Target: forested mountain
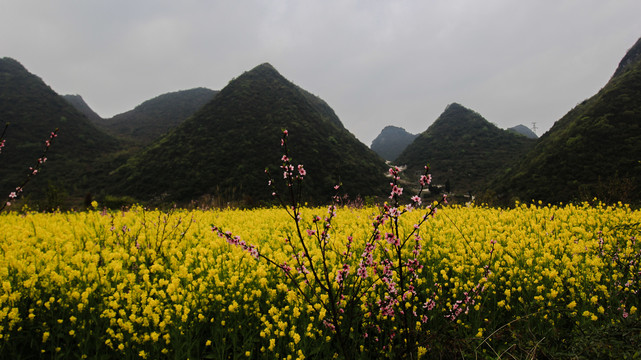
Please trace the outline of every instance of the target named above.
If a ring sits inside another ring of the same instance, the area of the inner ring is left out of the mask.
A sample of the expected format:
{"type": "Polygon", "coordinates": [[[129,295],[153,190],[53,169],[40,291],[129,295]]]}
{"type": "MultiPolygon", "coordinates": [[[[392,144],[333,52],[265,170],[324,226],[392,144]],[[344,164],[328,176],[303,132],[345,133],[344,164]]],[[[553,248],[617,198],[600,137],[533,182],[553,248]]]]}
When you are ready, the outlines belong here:
{"type": "Polygon", "coordinates": [[[30,168],[41,155],[45,141],[54,129],[59,128],[58,136],[55,141],[40,172],[25,190],[24,197],[42,198],[61,197],[61,194],[82,197],[89,187],[97,185],[95,180],[108,170],[108,166],[115,166],[109,154],[117,150],[118,142],[95,127],[88,119],[48,86],[38,77],[30,73],[16,60],[3,57],[0,61],[0,120],[2,125],[9,123],[6,134],[6,144],[0,155],[0,196],[6,196],[25,179],[30,168]]]}
{"type": "Polygon", "coordinates": [[[373,141],[370,148],[386,160],[391,161],[395,160],[408,145],[411,144],[418,135],[412,134],[400,127],[392,126],[386,126],[381,132],[373,141]]]}
{"type": "Polygon", "coordinates": [[[582,102],[555,123],[551,129],[540,138],[535,147],[520,163],[503,174],[493,185],[497,192],[507,198],[516,197],[525,200],[534,199],[553,202],[589,199],[595,196],[604,201],[641,201],[641,190],[638,185],[641,180],[641,38],[625,55],[609,82],[594,96],[582,102]]]}
{"type": "Polygon", "coordinates": [[[537,139],[538,137],[531,129],[523,125],[519,125],[512,127],[507,129],[507,130],[527,137],[533,139],[537,139]]]}
{"type": "Polygon", "coordinates": [[[84,100],[80,95],[63,95],[63,98],[76,108],[79,112],[85,115],[92,123],[96,124],[100,124],[103,120],[84,100]]]}
{"type": "Polygon", "coordinates": [[[146,200],[158,199],[184,201],[206,195],[249,203],[271,199],[264,170],[267,166],[278,176],[281,153],[280,139],[283,128],[289,130],[291,155],[296,162],[303,164],[308,173],[304,191],[310,201],[327,202],[335,184],[342,182],[345,191],[351,195],[384,195],[387,184],[384,161],[346,130],[334,112],[325,102],[288,81],[269,64],[262,64],[233,80],[200,110],[165,136],[155,142],[112,174],[114,185],[110,190],[146,200]]]}
{"type": "Polygon", "coordinates": [[[6,196],[25,180],[28,169],[42,153],[44,142],[54,129],[60,129],[45,165],[27,188],[23,198],[47,208],[69,198],[78,203],[86,195],[124,195],[152,203],[171,202],[185,203],[191,200],[209,196],[226,201],[241,201],[249,205],[267,202],[271,199],[263,170],[267,167],[277,174],[281,154],[280,139],[282,129],[288,129],[293,160],[304,165],[308,174],[304,192],[309,203],[327,202],[338,182],[350,196],[383,196],[387,193],[383,157],[408,167],[405,173],[414,178],[429,161],[435,184],[448,184],[451,192],[480,194],[488,189],[509,204],[513,199],[564,202],[597,198],[607,201],[641,202],[641,98],[641,38],[625,55],[608,83],[594,96],[582,102],[555,123],[551,129],[537,140],[528,138],[537,136],[523,125],[502,131],[475,112],[455,103],[451,104],[427,130],[416,137],[397,127],[386,127],[371,145],[378,155],[349,133],[328,104],[284,78],[270,64],[262,64],[233,80],[220,92],[199,88],[165,94],[145,102],[132,110],[109,119],[102,119],[77,95],[59,96],[36,75],[30,74],[17,60],[0,58],[0,126],[9,123],[0,157],[0,198],[6,196]]]}
{"type": "Polygon", "coordinates": [[[401,154],[395,161],[396,165],[408,165],[406,173],[412,176],[420,172],[426,163],[430,163],[434,183],[442,185],[448,183],[451,191],[458,193],[476,193],[484,191],[491,178],[501,169],[508,166],[520,156],[526,153],[533,144],[533,140],[497,127],[485,119],[479,114],[456,103],[452,103],[448,106],[435,122],[425,131],[418,136],[401,154]]]}
{"type": "Polygon", "coordinates": [[[206,88],[195,88],[191,89],[167,93],[146,101],[131,110],[108,119],[97,122],[97,125],[113,135],[125,138],[139,144],[147,145],[181,123],[214,98],[217,92],[206,88]]]}

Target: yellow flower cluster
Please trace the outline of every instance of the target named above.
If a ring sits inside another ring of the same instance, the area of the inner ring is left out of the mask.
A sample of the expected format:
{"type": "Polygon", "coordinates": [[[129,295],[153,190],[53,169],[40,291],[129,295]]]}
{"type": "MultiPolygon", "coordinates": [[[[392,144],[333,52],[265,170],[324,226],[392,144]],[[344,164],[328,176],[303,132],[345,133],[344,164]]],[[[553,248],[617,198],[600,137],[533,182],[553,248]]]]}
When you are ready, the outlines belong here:
{"type": "MultiPolygon", "coordinates": [[[[293,358],[332,356],[331,335],[323,325],[325,310],[300,299],[283,276],[282,270],[231,245],[211,231],[211,223],[238,236],[278,263],[295,264],[284,238],[295,239],[294,224],[283,209],[199,211],[175,210],[170,212],[152,211],[137,206],[129,211],[104,214],[99,211],[47,214],[0,214],[0,357],[20,353],[33,338],[40,342],[38,352],[89,357],[107,353],[114,357],[155,358],[168,356],[200,358],[210,355],[221,358],[242,354],[248,357],[293,358]]],[[[637,316],[641,246],[637,239],[638,227],[625,225],[641,223],[641,213],[621,204],[612,207],[520,205],[513,209],[455,206],[443,209],[419,231],[423,239],[417,297],[407,296],[405,308],[417,312],[433,300],[442,312],[428,320],[449,321],[443,316],[463,305],[467,309],[454,323],[478,339],[516,318],[523,317],[553,325],[568,319],[577,323],[624,321],[626,316],[637,316]]],[[[336,251],[327,253],[333,279],[340,268],[339,257],[348,236],[353,236],[355,245],[369,237],[375,208],[338,208],[330,239],[336,251]]],[[[409,234],[422,215],[417,212],[406,214],[400,224],[402,231],[409,234]]],[[[303,224],[311,224],[312,215],[325,213],[326,209],[303,209],[303,224]]],[[[417,323],[417,329],[429,335],[430,322],[417,323]]],[[[322,255],[317,246],[309,250],[316,260],[322,255]]],[[[423,343],[417,352],[424,355],[429,347],[423,343]]],[[[318,291],[317,302],[326,300],[318,291]]],[[[349,275],[356,276],[354,267],[349,275]]]]}

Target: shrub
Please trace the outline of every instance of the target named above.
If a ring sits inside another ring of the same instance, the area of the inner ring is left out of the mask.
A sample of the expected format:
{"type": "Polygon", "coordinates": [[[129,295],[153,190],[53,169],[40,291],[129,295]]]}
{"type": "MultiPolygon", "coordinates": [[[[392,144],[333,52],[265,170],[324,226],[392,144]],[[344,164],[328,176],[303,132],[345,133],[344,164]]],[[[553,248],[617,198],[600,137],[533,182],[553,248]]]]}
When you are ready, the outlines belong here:
{"type": "MultiPolygon", "coordinates": [[[[430,185],[429,165],[424,167],[424,173],[420,176],[418,193],[411,197],[410,204],[400,205],[403,188],[399,186],[401,170],[397,167],[389,168],[390,188],[389,201],[379,207],[379,213],[372,218],[371,231],[365,238],[355,239],[351,236],[339,241],[332,239],[333,227],[337,204],[330,205],[325,216],[314,215],[309,221],[301,217],[303,184],[307,173],[302,164],[295,165],[287,148],[288,132],[284,129],[281,144],[284,150],[281,167],[285,196],[279,192],[277,183],[266,169],[272,193],[293,221],[295,230],[284,241],[292,258],[291,262],[281,262],[257,247],[212,224],[212,230],[229,243],[237,246],[248,252],[257,260],[267,261],[273,269],[283,274],[290,293],[295,294],[299,303],[310,311],[307,315],[320,319],[338,357],[346,358],[388,356],[395,350],[412,359],[425,351],[430,341],[430,332],[421,331],[425,323],[432,322],[431,327],[446,327],[454,323],[462,313],[468,313],[482,287],[480,283],[488,277],[489,265],[484,266],[484,277],[452,304],[436,307],[440,285],[424,283],[418,279],[423,266],[419,261],[424,242],[420,234],[423,224],[436,214],[438,207],[447,203],[446,195],[431,204],[423,205],[421,197],[423,190],[430,185]],[[408,233],[401,224],[405,222],[403,215],[414,210],[424,213],[408,233]]],[[[334,200],[339,203],[342,197],[335,195],[334,200]]],[[[340,190],[340,185],[335,185],[335,190],[340,190]]]]}

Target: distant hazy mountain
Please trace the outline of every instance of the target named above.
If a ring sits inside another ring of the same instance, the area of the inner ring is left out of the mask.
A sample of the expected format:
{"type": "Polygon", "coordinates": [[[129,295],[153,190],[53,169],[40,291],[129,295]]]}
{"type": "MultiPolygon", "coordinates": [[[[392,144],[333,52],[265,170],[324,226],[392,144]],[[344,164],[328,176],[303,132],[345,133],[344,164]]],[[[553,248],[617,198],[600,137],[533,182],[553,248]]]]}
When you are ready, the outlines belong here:
{"type": "Polygon", "coordinates": [[[527,137],[531,139],[536,139],[539,137],[532,130],[524,125],[519,125],[512,127],[507,129],[507,130],[527,137]]]}
{"type": "Polygon", "coordinates": [[[487,185],[496,172],[509,165],[529,150],[535,141],[525,137],[497,127],[485,119],[479,114],[456,103],[452,103],[448,106],[435,122],[424,132],[419,135],[401,154],[394,162],[400,165],[404,164],[408,166],[407,173],[417,175],[426,163],[430,164],[435,184],[449,183],[453,192],[462,193],[470,192],[475,193],[485,190],[487,185]]]}
{"type": "Polygon", "coordinates": [[[393,126],[386,126],[381,132],[373,141],[371,145],[371,149],[378,154],[385,160],[391,161],[397,158],[400,154],[418,135],[408,133],[404,128],[393,126]]]}
{"type": "Polygon", "coordinates": [[[124,166],[113,173],[114,190],[146,200],[161,198],[178,201],[187,201],[207,194],[250,203],[261,200],[272,200],[271,193],[266,184],[264,169],[268,166],[278,177],[281,153],[280,138],[283,129],[288,129],[290,135],[291,155],[297,163],[304,164],[307,174],[304,191],[310,202],[324,202],[329,200],[335,184],[342,183],[345,191],[351,195],[384,195],[388,180],[383,176],[386,168],[381,158],[345,129],[333,110],[323,101],[298,87],[283,77],[270,64],[263,64],[235,78],[207,104],[165,136],[154,142],[139,155],[135,156],[124,166]]]}
{"type": "Polygon", "coordinates": [[[148,144],[178,125],[191,116],[215,96],[217,91],[204,88],[195,88],[193,89],[167,93],[146,101],[132,110],[102,121],[98,124],[111,134],[129,139],[142,144],[148,144]]]}
{"type": "Polygon", "coordinates": [[[97,113],[93,111],[80,95],[63,95],[63,98],[76,108],[79,112],[85,115],[92,123],[96,124],[100,124],[103,120],[97,113]]]}
{"type": "Polygon", "coordinates": [[[595,196],[604,201],[641,201],[641,152],[641,38],[624,56],[611,79],[597,94],[579,104],[554,124],[552,128],[540,138],[534,149],[516,166],[512,168],[496,181],[494,186],[499,194],[518,197],[525,201],[532,199],[554,202],[590,199],[595,196]]]}
{"type": "Polygon", "coordinates": [[[111,165],[108,154],[116,150],[118,145],[116,140],[98,129],[83,115],[61,96],[56,93],[37,76],[30,73],[16,60],[3,57],[0,61],[0,120],[3,124],[10,123],[6,136],[6,144],[0,156],[1,165],[0,170],[0,194],[8,194],[25,179],[29,166],[33,165],[42,152],[44,142],[55,128],[59,128],[58,136],[55,141],[40,172],[25,190],[25,194],[35,200],[63,194],[82,197],[89,187],[96,185],[96,180],[100,173],[106,173],[111,165]]]}

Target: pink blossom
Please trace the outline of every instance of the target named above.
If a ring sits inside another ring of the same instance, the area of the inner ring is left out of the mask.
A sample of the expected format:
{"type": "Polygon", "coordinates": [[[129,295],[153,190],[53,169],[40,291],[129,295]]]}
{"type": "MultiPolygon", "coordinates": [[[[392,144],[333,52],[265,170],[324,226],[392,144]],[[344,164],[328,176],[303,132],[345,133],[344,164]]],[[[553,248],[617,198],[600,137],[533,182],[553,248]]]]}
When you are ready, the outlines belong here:
{"type": "Polygon", "coordinates": [[[392,185],[392,189],[390,197],[390,199],[394,197],[395,195],[399,196],[402,195],[403,189],[404,188],[399,187],[395,184],[390,184],[392,185]]]}
{"type": "Polygon", "coordinates": [[[385,233],[385,237],[387,242],[391,245],[397,245],[398,243],[398,239],[391,233],[385,233]]]}
{"type": "MultiPolygon", "coordinates": [[[[212,231],[216,232],[219,237],[224,238],[229,244],[237,246],[246,251],[253,257],[258,260],[260,256],[257,248],[253,245],[248,244],[238,236],[233,236],[231,232],[224,232],[219,228],[214,225],[211,226],[212,231]]],[[[126,226],[123,227],[123,233],[125,230],[126,226]]],[[[127,231],[130,229],[126,229],[127,231]]]]}
{"type": "Polygon", "coordinates": [[[435,306],[436,304],[434,300],[432,299],[428,300],[423,306],[423,308],[426,308],[428,310],[432,310],[435,306]]]}
{"type": "Polygon", "coordinates": [[[364,279],[368,277],[367,268],[366,268],[364,263],[362,259],[359,264],[359,266],[357,270],[357,275],[362,278],[364,279]]]}
{"type": "Polygon", "coordinates": [[[308,274],[309,272],[309,270],[304,266],[306,265],[301,265],[298,269],[297,267],[298,272],[304,274],[308,274]]]}
{"type": "Polygon", "coordinates": [[[419,182],[421,186],[426,186],[430,184],[432,179],[431,174],[426,174],[428,175],[421,175],[419,182]]]}
{"type": "Polygon", "coordinates": [[[344,264],[342,269],[339,270],[336,275],[336,282],[340,285],[344,281],[345,277],[349,274],[350,266],[351,265],[345,264],[344,264]]]}
{"type": "Polygon", "coordinates": [[[298,171],[300,175],[301,176],[305,176],[306,174],[306,170],[302,167],[304,166],[299,164],[298,167],[298,171]]]}
{"type": "Polygon", "coordinates": [[[324,326],[332,331],[335,331],[335,326],[327,320],[326,319],[324,320],[323,321],[324,326]]]}

